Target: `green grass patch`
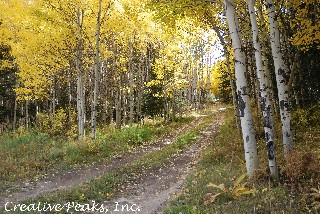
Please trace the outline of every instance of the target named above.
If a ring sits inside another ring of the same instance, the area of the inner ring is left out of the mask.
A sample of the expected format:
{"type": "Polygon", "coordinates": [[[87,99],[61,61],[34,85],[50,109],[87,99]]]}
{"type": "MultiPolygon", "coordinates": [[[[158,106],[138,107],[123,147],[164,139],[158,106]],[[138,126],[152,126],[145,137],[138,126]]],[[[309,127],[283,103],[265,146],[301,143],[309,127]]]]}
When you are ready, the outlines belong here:
{"type": "Polygon", "coordinates": [[[194,120],[195,117],[190,116],[171,123],[165,123],[161,121],[148,121],[143,125],[137,125],[127,126],[121,129],[115,129],[113,125],[98,130],[96,142],[87,137],[81,142],[51,136],[31,130],[30,131],[20,130],[15,133],[8,133],[0,136],[0,193],[13,183],[19,181],[24,181],[30,179],[37,179],[41,178],[47,173],[59,170],[66,169],[79,165],[87,165],[96,162],[101,162],[105,161],[117,154],[133,150],[144,144],[150,144],[156,141],[160,136],[165,135],[194,120]]]}

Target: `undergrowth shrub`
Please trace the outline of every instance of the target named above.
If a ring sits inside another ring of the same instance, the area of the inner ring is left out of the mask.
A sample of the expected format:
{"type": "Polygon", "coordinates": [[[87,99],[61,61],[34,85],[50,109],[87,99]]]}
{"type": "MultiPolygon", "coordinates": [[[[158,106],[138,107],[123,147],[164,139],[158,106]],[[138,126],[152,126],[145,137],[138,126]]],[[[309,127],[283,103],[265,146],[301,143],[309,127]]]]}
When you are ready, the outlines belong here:
{"type": "Polygon", "coordinates": [[[306,127],[320,127],[320,102],[310,107],[305,109],[299,108],[294,111],[293,110],[292,119],[292,123],[295,128],[300,130],[306,127]]]}
{"type": "Polygon", "coordinates": [[[36,125],[35,130],[38,132],[45,133],[51,136],[65,136],[67,132],[68,128],[67,117],[67,113],[62,109],[58,109],[55,114],[39,113],[36,118],[36,125]]]}
{"type": "Polygon", "coordinates": [[[308,124],[308,111],[304,109],[299,108],[295,110],[292,115],[292,120],[293,126],[297,128],[298,129],[300,129],[307,126],[308,124]]]}
{"type": "Polygon", "coordinates": [[[130,144],[140,144],[151,139],[152,135],[152,131],[149,127],[143,126],[128,126],[130,127],[126,127],[123,129],[115,130],[115,131],[112,137],[114,137],[112,138],[120,143],[128,142],[130,144]]]}
{"type": "Polygon", "coordinates": [[[101,151],[101,141],[93,141],[91,138],[87,137],[84,139],[85,147],[86,151],[91,154],[95,154],[101,151]]]}
{"type": "Polygon", "coordinates": [[[320,159],[313,154],[312,152],[308,151],[304,151],[300,149],[295,149],[287,155],[286,160],[285,173],[286,177],[294,192],[299,192],[305,190],[301,187],[302,185],[306,188],[309,188],[315,186],[320,183],[320,159]]]}

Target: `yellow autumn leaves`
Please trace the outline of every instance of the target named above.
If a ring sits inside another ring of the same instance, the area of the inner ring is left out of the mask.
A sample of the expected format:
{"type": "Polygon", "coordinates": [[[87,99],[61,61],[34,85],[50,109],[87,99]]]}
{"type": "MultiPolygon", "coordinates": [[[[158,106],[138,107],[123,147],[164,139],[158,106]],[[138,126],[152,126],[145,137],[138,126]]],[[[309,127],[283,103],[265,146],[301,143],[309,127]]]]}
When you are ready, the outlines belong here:
{"type": "Polygon", "coordinates": [[[298,46],[301,50],[306,51],[314,44],[316,44],[318,49],[320,49],[320,21],[319,12],[320,8],[319,1],[315,0],[299,1],[301,0],[289,0],[289,4],[295,12],[295,16],[290,23],[293,30],[294,28],[294,34],[290,41],[294,44],[292,45],[298,46]]]}

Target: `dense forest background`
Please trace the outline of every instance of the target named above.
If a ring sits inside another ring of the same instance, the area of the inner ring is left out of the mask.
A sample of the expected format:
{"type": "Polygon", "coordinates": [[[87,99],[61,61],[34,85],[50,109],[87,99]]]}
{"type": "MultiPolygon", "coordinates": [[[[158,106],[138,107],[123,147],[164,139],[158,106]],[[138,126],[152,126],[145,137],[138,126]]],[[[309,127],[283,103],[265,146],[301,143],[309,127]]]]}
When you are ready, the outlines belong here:
{"type": "MultiPolygon", "coordinates": [[[[176,113],[185,111],[189,108],[200,108],[217,97],[229,103],[235,93],[233,57],[223,3],[199,1],[193,2],[144,2],[134,1],[114,2],[110,1],[76,2],[63,3],[51,1],[35,1],[21,2],[9,1],[1,3],[2,10],[1,35],[1,130],[12,130],[20,126],[35,126],[44,117],[58,113],[66,114],[70,123],[85,121],[84,127],[90,128],[89,119],[93,127],[97,120],[99,124],[105,125],[115,121],[118,127],[124,124],[141,121],[142,115],[151,116],[161,115],[167,119],[174,119],[176,113]],[[214,55],[220,47],[226,57],[214,55]],[[73,116],[78,113],[78,118],[73,116]]],[[[316,2],[283,1],[276,3],[275,8],[281,39],[281,47],[285,68],[285,80],[287,84],[292,108],[308,108],[316,104],[319,99],[318,53],[319,49],[318,16],[318,6],[316,2]]],[[[251,26],[247,4],[241,1],[236,8],[242,33],[243,52],[246,58],[246,78],[248,82],[248,92],[254,103],[259,103],[259,88],[252,39],[251,26]]],[[[257,23],[260,30],[259,37],[267,81],[276,105],[278,104],[276,78],[268,33],[267,11],[265,11],[262,2],[256,2],[257,23]]]]}

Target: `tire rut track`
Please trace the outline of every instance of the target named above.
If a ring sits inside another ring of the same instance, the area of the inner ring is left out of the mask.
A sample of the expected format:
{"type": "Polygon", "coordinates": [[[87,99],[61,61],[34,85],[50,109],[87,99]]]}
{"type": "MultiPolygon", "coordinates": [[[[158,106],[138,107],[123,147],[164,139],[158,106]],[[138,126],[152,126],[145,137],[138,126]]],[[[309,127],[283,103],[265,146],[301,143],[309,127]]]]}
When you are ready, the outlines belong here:
{"type": "Polygon", "coordinates": [[[196,118],[195,120],[179,129],[174,131],[174,133],[166,136],[163,136],[153,144],[142,147],[138,150],[131,153],[125,153],[118,157],[114,158],[107,164],[102,164],[100,163],[87,167],[78,168],[70,170],[58,172],[49,176],[43,180],[37,181],[33,183],[27,183],[18,187],[23,190],[17,192],[11,193],[7,190],[0,198],[0,210],[4,208],[4,207],[7,202],[18,203],[25,200],[30,199],[34,199],[39,196],[51,193],[55,191],[68,189],[83,184],[88,181],[94,178],[116,169],[141,157],[156,150],[160,150],[166,146],[168,141],[173,142],[181,135],[191,129],[199,125],[204,117],[203,115],[196,118]]]}
{"type": "Polygon", "coordinates": [[[130,183],[123,187],[126,191],[117,195],[109,202],[105,202],[105,206],[110,208],[109,213],[134,213],[123,211],[124,212],[114,211],[115,205],[116,203],[120,206],[128,204],[130,206],[134,204],[140,207],[140,213],[149,214],[161,213],[162,209],[170,202],[170,197],[173,197],[175,194],[180,193],[184,185],[194,166],[196,166],[199,158],[201,154],[214,139],[218,134],[219,126],[223,123],[223,119],[214,122],[205,128],[200,137],[197,141],[187,148],[186,148],[178,155],[172,158],[166,166],[150,169],[143,172],[135,181],[131,181],[130,183]]]}

